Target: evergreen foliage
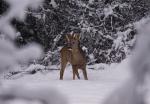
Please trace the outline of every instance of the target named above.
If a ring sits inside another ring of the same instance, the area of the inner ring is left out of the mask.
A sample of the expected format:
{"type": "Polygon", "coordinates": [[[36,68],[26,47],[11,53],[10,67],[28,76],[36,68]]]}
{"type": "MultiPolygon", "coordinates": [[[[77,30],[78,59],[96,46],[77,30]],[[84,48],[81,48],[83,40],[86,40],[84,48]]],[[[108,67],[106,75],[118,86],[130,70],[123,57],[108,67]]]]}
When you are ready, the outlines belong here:
{"type": "Polygon", "coordinates": [[[45,51],[45,57],[41,60],[48,65],[48,63],[55,64],[59,62],[59,51],[60,47],[64,45],[64,35],[73,31],[81,35],[81,44],[84,48],[87,53],[89,64],[96,63],[110,63],[119,62],[127,56],[130,52],[134,45],[136,37],[136,31],[134,27],[134,22],[138,21],[142,18],[148,16],[150,8],[150,2],[146,0],[45,0],[44,4],[37,11],[29,10],[27,12],[28,15],[26,21],[21,23],[17,21],[11,21],[17,29],[20,34],[16,41],[17,45],[21,46],[29,43],[34,41],[40,44],[44,47],[45,51]],[[58,56],[55,59],[54,56],[58,56]]]}

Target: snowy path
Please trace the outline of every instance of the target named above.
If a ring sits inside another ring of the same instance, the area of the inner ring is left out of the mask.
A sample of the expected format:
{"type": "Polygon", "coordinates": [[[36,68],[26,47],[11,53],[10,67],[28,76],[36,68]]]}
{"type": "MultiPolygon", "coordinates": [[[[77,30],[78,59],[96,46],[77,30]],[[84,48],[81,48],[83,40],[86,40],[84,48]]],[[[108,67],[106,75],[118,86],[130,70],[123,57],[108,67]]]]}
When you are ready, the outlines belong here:
{"type": "MultiPolygon", "coordinates": [[[[60,81],[59,79],[58,81],[59,71],[54,71],[50,72],[47,74],[38,73],[34,75],[27,75],[19,79],[15,80],[8,80],[4,82],[13,83],[28,84],[39,87],[40,89],[40,86],[47,86],[55,88],[64,94],[64,96],[68,98],[69,104],[102,104],[102,102],[106,96],[110,94],[114,89],[118,87],[118,85],[124,82],[124,79],[126,79],[128,75],[127,71],[123,70],[120,70],[126,68],[123,63],[123,65],[119,65],[116,69],[114,65],[113,67],[103,70],[88,70],[89,81],[81,80],[72,80],[72,73],[69,67],[65,73],[64,80],[60,81]],[[115,69],[112,69],[113,68],[115,69]]],[[[80,71],[80,76],[82,76],[82,74],[80,71]]]]}

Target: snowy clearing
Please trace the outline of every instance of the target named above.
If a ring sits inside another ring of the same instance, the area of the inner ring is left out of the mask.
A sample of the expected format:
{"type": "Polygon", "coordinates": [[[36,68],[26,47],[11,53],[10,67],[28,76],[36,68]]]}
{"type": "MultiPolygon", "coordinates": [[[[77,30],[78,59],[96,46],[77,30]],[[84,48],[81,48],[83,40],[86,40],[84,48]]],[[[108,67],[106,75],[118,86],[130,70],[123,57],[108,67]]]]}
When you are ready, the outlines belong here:
{"type": "MultiPolygon", "coordinates": [[[[5,82],[4,87],[5,85],[7,86],[10,84],[24,85],[28,85],[32,87],[34,86],[37,88],[41,89],[45,87],[54,88],[61,92],[68,100],[69,104],[102,104],[103,100],[116,88],[126,80],[129,76],[127,69],[129,69],[127,61],[123,61],[121,64],[117,65],[118,64],[113,64],[109,66],[99,65],[99,66],[103,66],[107,69],[101,70],[94,70],[88,69],[88,74],[89,80],[87,81],[83,80],[82,72],[80,71],[81,80],[72,80],[72,71],[70,66],[66,69],[64,77],[64,80],[59,80],[59,70],[46,73],[43,73],[39,72],[33,75],[26,75],[18,79],[12,80],[6,80],[2,82],[5,82]]],[[[96,69],[98,66],[98,65],[96,65],[96,69]]],[[[87,66],[90,67],[92,66],[87,66]]]]}

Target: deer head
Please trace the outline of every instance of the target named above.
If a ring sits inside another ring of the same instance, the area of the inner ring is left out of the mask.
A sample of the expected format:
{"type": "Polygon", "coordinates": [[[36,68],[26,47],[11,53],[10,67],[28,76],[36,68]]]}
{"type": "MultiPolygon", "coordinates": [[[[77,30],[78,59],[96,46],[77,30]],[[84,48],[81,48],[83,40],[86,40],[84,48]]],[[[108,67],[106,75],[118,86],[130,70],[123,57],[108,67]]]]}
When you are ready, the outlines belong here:
{"type": "Polygon", "coordinates": [[[66,35],[66,40],[67,46],[73,49],[76,48],[78,48],[79,45],[80,35],[75,33],[73,34],[66,35]]]}

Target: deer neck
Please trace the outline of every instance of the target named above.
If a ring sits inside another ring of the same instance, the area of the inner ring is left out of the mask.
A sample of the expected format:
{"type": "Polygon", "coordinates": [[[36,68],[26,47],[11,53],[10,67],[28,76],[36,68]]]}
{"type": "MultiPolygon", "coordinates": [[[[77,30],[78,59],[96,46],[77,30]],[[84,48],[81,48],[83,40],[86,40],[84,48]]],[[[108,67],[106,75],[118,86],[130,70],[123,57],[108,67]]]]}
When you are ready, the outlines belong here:
{"type": "Polygon", "coordinates": [[[78,48],[72,48],[72,55],[74,60],[79,60],[82,56],[80,49],[79,51],[79,46],[78,48]]]}

